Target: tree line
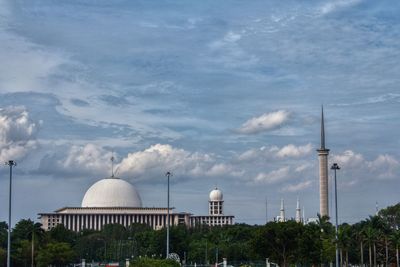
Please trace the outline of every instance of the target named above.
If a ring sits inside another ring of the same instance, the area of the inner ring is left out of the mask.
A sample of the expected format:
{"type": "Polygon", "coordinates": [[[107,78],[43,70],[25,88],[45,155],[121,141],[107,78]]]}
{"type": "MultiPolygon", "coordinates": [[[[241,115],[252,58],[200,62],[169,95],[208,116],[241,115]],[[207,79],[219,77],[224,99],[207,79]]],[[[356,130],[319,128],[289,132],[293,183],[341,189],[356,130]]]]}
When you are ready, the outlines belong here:
{"type": "MultiPolygon", "coordinates": [[[[205,225],[192,228],[184,226],[175,226],[170,229],[170,251],[176,253],[187,263],[195,263],[199,264],[219,262],[225,257],[231,262],[239,262],[263,261],[267,259],[284,267],[295,264],[305,266],[325,265],[335,260],[335,230],[328,217],[319,217],[316,223],[302,224],[294,221],[280,222],[270,222],[264,225],[237,224],[223,227],[209,227],[205,225]]],[[[155,260],[165,258],[166,244],[166,230],[153,230],[145,224],[132,224],[127,228],[118,224],[107,224],[101,231],[85,230],[76,233],[60,225],[47,232],[42,231],[40,223],[23,219],[18,222],[12,230],[12,266],[31,266],[33,252],[35,266],[64,266],[72,262],[80,262],[82,258],[89,262],[120,262],[130,259],[150,258],[155,260]]],[[[399,267],[400,228],[400,203],[382,210],[376,215],[351,225],[344,223],[339,226],[338,239],[341,266],[357,265],[361,264],[372,267],[380,265],[399,267]]],[[[6,266],[7,226],[6,222],[0,222],[0,266],[6,266]]]]}

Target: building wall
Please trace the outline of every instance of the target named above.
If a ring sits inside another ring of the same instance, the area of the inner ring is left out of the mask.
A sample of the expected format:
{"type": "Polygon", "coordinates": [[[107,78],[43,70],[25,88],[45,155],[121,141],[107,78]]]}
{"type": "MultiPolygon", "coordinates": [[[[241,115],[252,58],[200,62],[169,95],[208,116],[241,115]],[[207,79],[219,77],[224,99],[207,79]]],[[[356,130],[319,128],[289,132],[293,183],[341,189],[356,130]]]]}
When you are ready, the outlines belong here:
{"type": "Polygon", "coordinates": [[[191,227],[199,226],[200,225],[217,226],[232,225],[234,216],[227,216],[221,215],[217,216],[210,215],[206,216],[192,216],[190,217],[191,223],[190,222],[191,227]]]}
{"type": "MultiPolygon", "coordinates": [[[[73,213],[59,212],[43,214],[40,216],[44,231],[50,230],[59,224],[63,224],[68,229],[74,231],[80,231],[85,229],[98,230],[103,230],[104,225],[116,223],[127,227],[134,223],[146,224],[155,230],[161,229],[167,225],[167,214],[158,212],[152,213],[99,213],[102,209],[98,209],[98,213],[87,213],[84,209],[79,213],[75,212],[73,213]]],[[[170,225],[177,225],[181,224],[189,226],[190,220],[189,218],[190,214],[186,213],[170,213],[170,225]]]]}

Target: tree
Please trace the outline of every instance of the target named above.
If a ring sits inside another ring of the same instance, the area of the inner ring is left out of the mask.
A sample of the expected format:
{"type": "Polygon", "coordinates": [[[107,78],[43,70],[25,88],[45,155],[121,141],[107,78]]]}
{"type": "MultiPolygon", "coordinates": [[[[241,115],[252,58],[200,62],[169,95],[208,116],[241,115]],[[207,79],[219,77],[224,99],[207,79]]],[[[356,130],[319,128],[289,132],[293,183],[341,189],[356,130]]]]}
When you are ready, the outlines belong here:
{"type": "Polygon", "coordinates": [[[299,260],[302,264],[306,265],[310,264],[314,266],[318,265],[318,264],[322,263],[322,252],[323,248],[321,234],[321,230],[319,226],[315,223],[311,223],[304,226],[304,230],[299,242],[299,260]]]}
{"type": "Polygon", "coordinates": [[[7,263],[6,262],[7,254],[6,250],[0,247],[0,267],[2,267],[6,266],[7,263]]]}
{"type": "Polygon", "coordinates": [[[397,267],[399,267],[399,256],[400,238],[400,230],[397,230],[393,232],[390,237],[390,241],[393,245],[395,247],[396,257],[396,263],[397,267]]]}
{"type": "Polygon", "coordinates": [[[341,224],[338,230],[338,246],[341,252],[341,266],[343,266],[342,261],[343,263],[343,252],[345,255],[346,260],[345,262],[345,266],[347,267],[349,263],[349,259],[348,255],[351,244],[351,229],[350,225],[346,224],[341,224]]]}
{"type": "Polygon", "coordinates": [[[64,242],[70,244],[71,247],[75,245],[77,236],[76,233],[66,228],[65,227],[63,224],[58,224],[57,226],[51,229],[48,233],[50,237],[51,240],[55,242],[64,242]]]}
{"type": "Polygon", "coordinates": [[[386,221],[392,229],[400,229],[400,203],[396,203],[398,204],[392,206],[388,206],[388,207],[379,211],[378,215],[386,221]]]}
{"type": "MultiPolygon", "coordinates": [[[[376,240],[377,232],[371,225],[367,225],[364,229],[363,234],[364,232],[364,239],[368,245],[369,251],[369,266],[371,267],[372,265],[372,246],[374,246],[376,240]]],[[[374,255],[374,258],[376,258],[376,255],[374,255]]]]}
{"type": "Polygon", "coordinates": [[[101,234],[106,242],[107,248],[107,259],[117,260],[121,260],[122,258],[123,243],[127,242],[128,234],[129,233],[125,227],[123,225],[119,224],[106,224],[101,232],[101,234]]]}
{"type": "Polygon", "coordinates": [[[12,231],[12,236],[13,240],[25,240],[30,239],[33,227],[34,227],[34,223],[32,220],[28,219],[29,220],[23,219],[16,224],[12,231]]]}
{"type": "Polygon", "coordinates": [[[6,248],[7,246],[7,240],[8,230],[8,226],[6,222],[2,221],[1,223],[0,221],[0,247],[2,248],[6,248]]]}
{"type": "Polygon", "coordinates": [[[12,245],[14,253],[12,254],[12,258],[15,265],[21,265],[26,266],[34,260],[35,256],[35,243],[37,248],[42,238],[43,238],[44,232],[42,228],[40,223],[36,223],[29,219],[21,219],[15,226],[12,232],[12,245]]]}
{"type": "Polygon", "coordinates": [[[320,230],[320,238],[322,242],[322,248],[321,263],[330,262],[332,262],[335,256],[335,246],[334,242],[335,238],[335,229],[331,223],[329,221],[329,216],[320,216],[320,214],[318,214],[318,218],[317,225],[319,226],[320,230]]]}
{"type": "Polygon", "coordinates": [[[74,252],[68,243],[52,242],[48,244],[39,252],[37,259],[37,263],[39,267],[44,266],[42,267],[46,267],[50,265],[54,265],[55,267],[64,266],[69,263],[74,259],[74,252]]]}
{"type": "Polygon", "coordinates": [[[351,231],[353,240],[357,242],[360,246],[359,249],[360,259],[359,263],[360,263],[362,267],[364,264],[364,248],[365,234],[364,236],[365,221],[361,221],[361,222],[355,224],[351,226],[352,230],[351,231]]]}
{"type": "Polygon", "coordinates": [[[298,249],[300,241],[300,238],[303,232],[303,225],[293,221],[288,221],[286,222],[270,222],[260,229],[258,234],[253,242],[253,249],[258,252],[264,258],[269,258],[274,261],[279,262],[279,266],[287,267],[291,263],[295,263],[295,260],[298,255],[298,249]]]}

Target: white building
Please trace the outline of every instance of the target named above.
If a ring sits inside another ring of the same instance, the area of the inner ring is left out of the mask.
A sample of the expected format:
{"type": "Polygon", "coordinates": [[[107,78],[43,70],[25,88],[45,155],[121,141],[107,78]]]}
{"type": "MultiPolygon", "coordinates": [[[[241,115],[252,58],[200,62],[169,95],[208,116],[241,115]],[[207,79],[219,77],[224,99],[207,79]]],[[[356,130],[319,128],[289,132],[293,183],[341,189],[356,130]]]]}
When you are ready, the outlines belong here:
{"type": "MultiPolygon", "coordinates": [[[[49,230],[62,223],[66,228],[75,231],[80,231],[85,229],[100,230],[107,224],[118,223],[126,227],[134,223],[139,223],[146,224],[156,230],[167,226],[167,208],[157,207],[142,207],[142,202],[139,194],[134,186],[125,180],[113,176],[101,180],[92,185],[85,194],[82,201],[81,207],[65,207],[57,210],[51,213],[41,213],[39,214],[44,230],[49,230]]],[[[187,212],[175,212],[174,208],[170,208],[170,225],[185,225],[189,227],[198,224],[206,224],[211,226],[233,224],[233,220],[234,216],[224,216],[222,194],[221,190],[213,190],[210,194],[210,215],[206,216],[192,216],[192,214],[187,212]]]]}
{"type": "Polygon", "coordinates": [[[223,206],[224,201],[223,200],[223,196],[222,191],[216,188],[210,192],[209,199],[209,214],[201,216],[190,216],[191,226],[201,225],[218,226],[228,225],[232,225],[234,216],[230,215],[224,215],[223,206]]]}

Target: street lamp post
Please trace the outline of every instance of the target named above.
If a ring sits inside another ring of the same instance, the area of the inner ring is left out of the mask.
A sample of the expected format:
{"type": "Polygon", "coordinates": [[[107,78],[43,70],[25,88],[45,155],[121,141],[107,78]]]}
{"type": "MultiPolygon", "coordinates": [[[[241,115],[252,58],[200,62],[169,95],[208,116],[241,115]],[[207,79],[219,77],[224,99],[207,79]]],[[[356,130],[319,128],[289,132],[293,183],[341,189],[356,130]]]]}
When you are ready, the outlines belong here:
{"type": "Polygon", "coordinates": [[[16,162],[12,160],[7,161],[9,162],[4,163],[9,166],[10,170],[9,187],[9,203],[8,230],[8,234],[7,253],[7,267],[11,267],[10,262],[11,244],[11,210],[12,192],[12,167],[15,166],[16,166],[16,162]]]}
{"type": "Polygon", "coordinates": [[[166,249],[166,258],[170,257],[169,256],[169,237],[170,219],[170,176],[172,176],[172,174],[169,170],[165,175],[167,176],[167,232],[166,249]]]}
{"type": "Polygon", "coordinates": [[[332,170],[334,170],[334,177],[335,195],[335,229],[336,233],[335,237],[336,241],[336,267],[339,267],[339,259],[338,240],[338,214],[337,195],[337,183],[336,174],[337,170],[340,170],[340,168],[337,163],[333,163],[333,164],[331,167],[332,170]]]}

